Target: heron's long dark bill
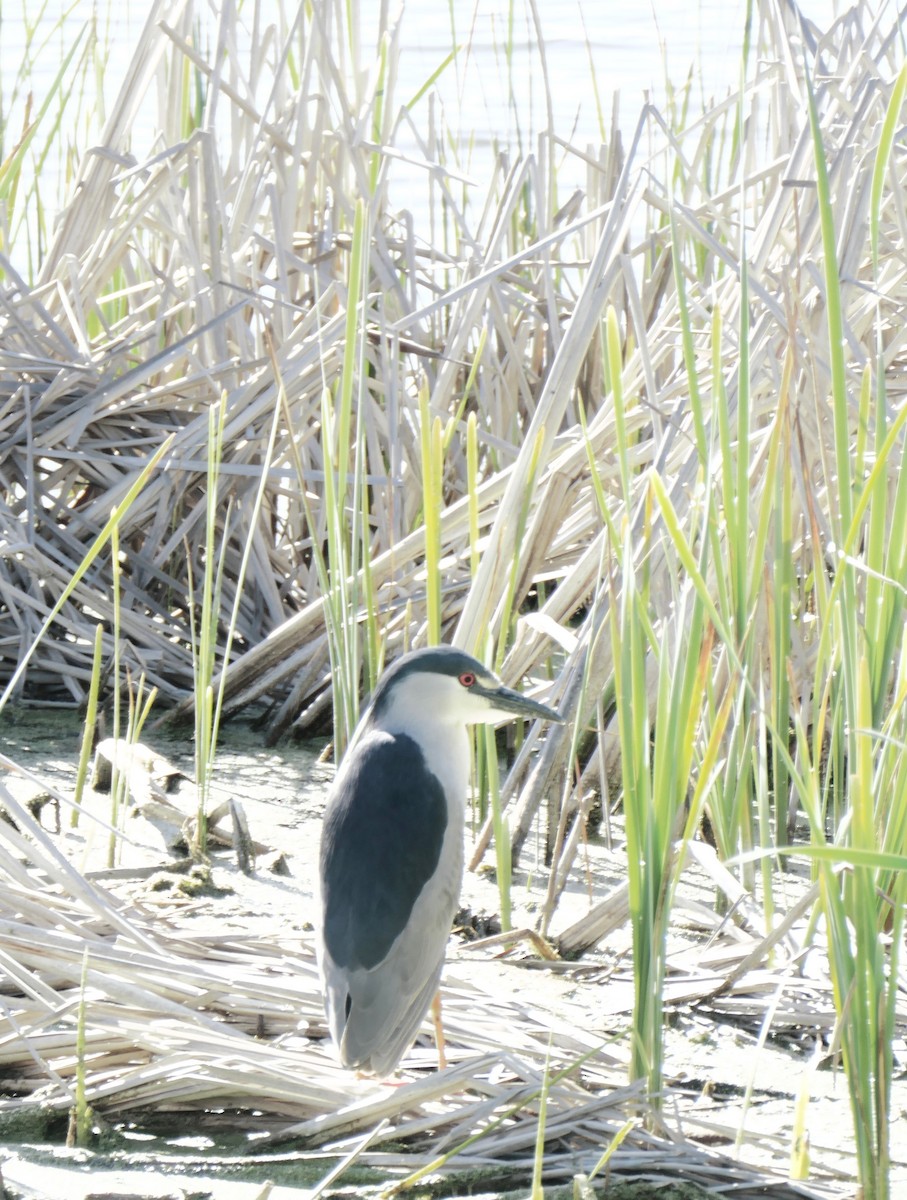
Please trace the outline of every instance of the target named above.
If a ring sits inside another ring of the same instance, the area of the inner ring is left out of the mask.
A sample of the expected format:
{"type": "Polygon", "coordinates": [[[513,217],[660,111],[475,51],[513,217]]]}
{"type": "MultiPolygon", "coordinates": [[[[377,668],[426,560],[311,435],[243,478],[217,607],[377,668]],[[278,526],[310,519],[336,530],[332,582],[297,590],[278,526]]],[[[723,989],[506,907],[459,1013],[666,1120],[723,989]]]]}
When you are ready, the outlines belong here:
{"type": "Polygon", "coordinates": [[[487,698],[494,711],[502,720],[515,715],[530,718],[539,718],[558,723],[565,723],[565,719],[554,710],[511,689],[505,687],[493,688],[486,688],[475,685],[472,692],[478,692],[487,698]]]}

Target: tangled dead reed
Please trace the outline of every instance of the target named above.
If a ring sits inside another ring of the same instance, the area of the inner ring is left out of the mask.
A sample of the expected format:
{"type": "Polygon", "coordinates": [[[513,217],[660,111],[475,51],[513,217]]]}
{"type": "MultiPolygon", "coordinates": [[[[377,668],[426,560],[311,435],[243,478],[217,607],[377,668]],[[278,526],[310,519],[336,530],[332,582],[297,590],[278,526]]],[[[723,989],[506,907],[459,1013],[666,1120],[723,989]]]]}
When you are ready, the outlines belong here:
{"type": "MultiPolygon", "coordinates": [[[[353,96],[336,67],[338,30],[315,23],[253,63],[269,77],[269,106],[261,112],[247,99],[249,66],[230,53],[216,69],[190,45],[191,6],[172,27],[162,3],[155,5],[108,123],[109,144],[86,152],[66,211],[31,285],[3,255],[0,442],[3,487],[0,633],[6,678],[145,459],[172,432],[173,448],[120,524],[125,659],[172,701],[192,689],[187,558],[202,577],[207,409],[226,391],[227,413],[217,551],[223,568],[222,623],[231,609],[242,549],[253,544],[227,688],[235,707],[262,696],[286,702],[288,720],[324,692],[329,664],[324,595],[313,552],[326,540],[322,397],[341,393],[349,307],[355,307],[355,432],[361,457],[339,464],[353,518],[364,494],[371,595],[387,653],[425,626],[424,478],[418,387],[427,387],[429,416],[443,423],[444,449],[439,492],[444,631],[475,647],[487,629],[508,647],[508,675],[537,671],[551,659],[551,634],[570,626],[575,651],[555,690],[566,694],[590,648],[599,647],[592,679],[605,682],[609,651],[591,629],[607,607],[607,538],[590,476],[590,454],[612,507],[613,526],[636,521],[650,466],[666,477],[681,515],[699,469],[682,347],[680,302],[690,310],[692,362],[709,424],[716,418],[710,313],[723,313],[727,404],[734,413],[743,226],[746,230],[753,451],[747,480],[755,495],[763,484],[768,433],[778,413],[785,354],[795,357],[795,508],[797,577],[808,580],[816,546],[830,543],[836,485],[825,472],[829,427],[820,237],[803,76],[788,41],[813,56],[811,37],[764,12],[760,34],[767,51],[747,89],[744,127],[734,133],[734,97],[679,129],[648,108],[626,153],[617,134],[601,151],[560,147],[588,164],[588,187],[565,215],[551,212],[540,162],[501,163],[478,221],[471,223],[448,197],[449,251],[432,251],[386,201],[398,113],[380,108],[377,89],[353,96]],[[610,304],[619,315],[631,490],[627,512],[620,494],[614,403],[605,372],[601,319],[610,304]],[[236,135],[224,144],[213,111],[186,137],[173,84],[186,66],[229,112],[236,135]],[[171,99],[157,154],[139,164],[128,157],[129,118],[156,83],[171,99]],[[478,426],[478,570],[471,571],[466,462],[467,417],[478,426]],[[349,280],[354,199],[371,180],[361,279],[349,280]],[[733,184],[714,196],[705,187],[703,162],[724,153],[733,184]],[[511,611],[541,615],[501,629],[512,577],[511,611]],[[265,471],[265,501],[250,528],[251,496],[265,471]],[[280,429],[271,462],[263,460],[276,407],[280,429]],[[672,244],[679,249],[682,297],[672,267],[672,244]],[[298,82],[285,66],[295,52],[298,82]]],[[[856,9],[823,42],[815,60],[815,89],[836,204],[846,334],[855,379],[878,342],[896,404],[901,344],[900,176],[896,157],[879,221],[881,277],[871,288],[868,228],[872,157],[885,107],[893,39],[856,9]]],[[[105,623],[105,655],[112,657],[110,550],[98,559],[35,653],[20,692],[34,698],[83,701],[95,624],[105,623]]],[[[793,654],[800,692],[808,697],[809,644],[803,637],[793,654]]],[[[664,594],[656,620],[670,623],[670,588],[664,594]]],[[[445,192],[443,161],[431,176],[445,192]]]]}
{"type": "MultiPolygon", "coordinates": [[[[847,1168],[828,1162],[810,1187],[784,1184],[781,1170],[789,1147],[783,1137],[749,1132],[749,1165],[707,1147],[733,1141],[735,1116],[718,1102],[704,1108],[697,1087],[672,1086],[669,1131],[647,1133],[641,1120],[624,1131],[626,1109],[646,1111],[639,1085],[627,1085],[624,1054],[590,1024],[584,1000],[547,1002],[528,988],[509,995],[487,985],[467,963],[452,966],[445,984],[445,1026],[456,1059],[445,1071],[409,1072],[401,1087],[355,1077],[339,1067],[329,1049],[311,937],[296,938],[296,947],[256,935],[202,933],[181,927],[178,907],[169,917],[143,900],[127,901],[74,869],[52,836],[9,789],[0,785],[6,819],[0,823],[0,956],[5,976],[0,1017],[0,1080],[12,1096],[0,1097],[0,1127],[13,1137],[16,1130],[50,1128],[70,1113],[82,1085],[96,1124],[115,1114],[117,1122],[191,1118],[195,1131],[223,1127],[224,1111],[255,1110],[257,1135],[243,1164],[279,1164],[282,1154],[316,1164],[359,1147],[356,1162],[398,1182],[419,1171],[435,1182],[445,1176],[517,1182],[532,1173],[541,1089],[547,1086],[545,1179],[552,1182],[592,1174],[605,1145],[624,1130],[608,1169],[618,1177],[685,1180],[755,1198],[769,1185],[776,1200],[837,1196],[847,1168]],[[79,1051],[74,1035],[83,1011],[86,1041],[79,1051]]],[[[672,987],[677,1004],[695,996],[720,1019],[760,1021],[766,995],[786,998],[778,1019],[791,1025],[834,1013],[826,986],[761,969],[769,944],[762,933],[743,939],[737,929],[700,912],[714,940],[711,957],[679,952],[673,960],[672,987]]],[[[626,979],[614,978],[608,986],[611,1013],[626,1012],[633,993],[626,979]]],[[[215,1154],[192,1165],[226,1171],[235,1161],[215,1154]]],[[[435,1051],[415,1049],[408,1057],[409,1067],[432,1063],[435,1051]]]]}

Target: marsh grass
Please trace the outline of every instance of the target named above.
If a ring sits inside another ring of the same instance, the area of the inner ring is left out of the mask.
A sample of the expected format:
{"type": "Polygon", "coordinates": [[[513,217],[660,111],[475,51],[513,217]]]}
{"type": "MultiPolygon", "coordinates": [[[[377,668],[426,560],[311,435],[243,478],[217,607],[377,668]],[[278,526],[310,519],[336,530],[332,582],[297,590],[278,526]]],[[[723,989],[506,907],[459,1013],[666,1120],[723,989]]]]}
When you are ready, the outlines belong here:
{"type": "Polygon", "coordinates": [[[66,1144],[82,1147],[89,1145],[92,1129],[93,1114],[86,1098],[86,1066],[85,1062],[86,1046],[87,1011],[88,999],[86,992],[89,960],[87,947],[83,957],[76,1034],[76,1058],[75,1102],[70,1113],[70,1127],[66,1144]]]}
{"type": "Polygon", "coordinates": [[[95,629],[93,660],[85,711],[80,750],[73,795],[74,804],[71,813],[71,825],[74,829],[77,824],[90,762],[96,739],[98,712],[98,699],[101,681],[103,646],[103,625],[99,623],[95,629]]]}
{"type": "Polygon", "coordinates": [[[14,68],[7,55],[4,90],[7,112],[0,111],[0,201],[3,205],[2,244],[5,254],[15,247],[20,259],[24,259],[30,275],[36,274],[50,237],[46,216],[47,210],[56,207],[57,197],[42,194],[41,182],[45,165],[55,164],[62,173],[71,167],[65,116],[73,101],[93,111],[83,114],[89,127],[94,125],[99,133],[102,124],[103,94],[91,78],[92,70],[106,58],[105,38],[94,22],[84,24],[75,34],[64,53],[56,54],[54,43],[62,31],[63,17],[48,30],[43,8],[36,14],[22,5],[21,18],[25,41],[24,51],[14,68]],[[59,58],[58,69],[40,101],[35,102],[32,79],[36,64],[49,53],[59,58]],[[16,128],[8,119],[8,113],[22,111],[22,127],[16,128]],[[34,169],[25,166],[30,156],[34,169]]]}
{"type": "Polygon", "coordinates": [[[196,591],[191,554],[187,554],[188,587],[190,596],[189,619],[193,653],[195,731],[194,741],[197,805],[194,853],[204,856],[207,846],[207,811],[217,734],[213,685],[219,637],[217,626],[221,614],[222,568],[225,558],[222,543],[228,537],[229,511],[225,516],[220,537],[218,533],[224,430],[226,419],[226,396],[222,394],[221,401],[208,409],[208,426],[204,553],[203,570],[197,616],[195,600],[196,591]]]}
{"type": "MultiPolygon", "coordinates": [[[[740,94],[697,107],[690,82],[663,112],[647,105],[626,148],[614,130],[601,148],[574,147],[547,121],[530,154],[497,161],[482,197],[461,180],[472,149],[428,103],[437,70],[459,70],[460,47],[427,69],[411,110],[396,107],[400,27],[385,25],[375,47],[359,45],[349,9],[333,2],[284,14],[250,43],[235,13],[225,17],[218,52],[194,43],[196,7],[158,0],[106,123],[103,152],[82,153],[61,220],[51,234],[40,223],[39,165],[60,135],[46,107],[2,166],[0,385],[3,677],[6,700],[119,703],[126,676],[138,682],[126,719],[139,725],[152,691],[174,712],[196,711],[199,780],[210,779],[220,721],[267,700],[271,735],[331,728],[340,752],[383,663],[410,646],[452,639],[565,710],[570,724],[517,737],[505,771],[493,735],[480,741],[477,863],[493,841],[503,910],[533,827],[550,858],[544,929],[580,856],[592,796],[619,806],[626,839],[626,911],[635,947],[629,1090],[619,1098],[654,1126],[664,1097],[663,1014],[673,958],[671,922],[689,863],[710,867],[719,917],[747,941],[704,1006],[745,996],[762,1031],[765,969],[789,981],[807,950],[818,952],[835,1010],[828,1055],[840,1054],[852,1105],[858,1173],[866,1200],[887,1198],[894,1049],[906,1028],[902,956],[907,885],[907,656],[902,649],[907,568],[907,474],[904,469],[904,166],[898,135],[907,80],[896,35],[858,5],[816,44],[775,6],[751,6],[740,94]],[[405,124],[424,151],[431,237],[389,203],[397,136],[405,124]],[[158,86],[160,137],[144,162],[130,161],[130,120],[158,86]],[[815,889],[793,902],[777,884],[792,855],[807,863],[815,889]],[[585,194],[560,196],[558,166],[567,155],[586,166],[585,194]],[[99,684],[98,626],[111,681],[99,684]]],[[[461,1067],[401,1102],[337,1116],[348,1094],[330,1071],[300,1083],[304,1053],[234,1036],[220,1009],[200,1017],[145,976],[165,959],[178,977],[199,971],[186,946],[166,945],[60,860],[42,830],[4,796],[21,832],[0,828],[13,913],[36,884],[23,845],[64,896],[96,949],[121,936],[137,954],[95,971],[84,1085],[89,1104],[262,1104],[306,1117],[305,1136],[358,1132],[391,1113],[385,1138],[421,1137],[428,1107],[472,1079],[461,1067]],[[148,1058],[133,1077],[113,1066],[139,1042],[148,1058]],[[202,1060],[218,1082],[195,1085],[191,1063],[202,1060]]],[[[494,1112],[521,1113],[543,1085],[541,1040],[495,1029],[481,1040],[463,1020],[463,1043],[515,1071],[513,1088],[487,1087],[471,1112],[494,1150],[537,1163],[538,1107],[498,1136],[494,1112]]],[[[37,904],[7,931],[28,1000],[0,1044],[14,1073],[23,1029],[47,1024],[57,990],[78,988],[79,967],[66,945],[33,959],[27,938],[56,925],[37,904]]],[[[556,1047],[545,1118],[547,1157],[591,1094],[568,1076],[577,1051],[567,1035],[556,1047]]],[[[271,1005],[273,985],[235,978],[213,949],[201,974],[229,1013],[271,1005]]],[[[85,65],[103,52],[89,29],[56,76],[53,93],[100,111],[85,65]]],[[[588,1168],[621,1129],[618,1165],[653,1143],[609,1112],[588,1168]]],[[[309,990],[280,995],[321,1020],[312,962],[292,961],[309,990]]],[[[824,1035],[807,998],[799,1016],[804,1038],[824,1035]]],[[[452,1145],[470,1140],[448,1098],[452,1145]]],[[[68,1026],[40,1061],[53,1062],[74,1033],[68,1026]]],[[[512,69],[512,28],[501,48],[503,71],[512,69]]]]}

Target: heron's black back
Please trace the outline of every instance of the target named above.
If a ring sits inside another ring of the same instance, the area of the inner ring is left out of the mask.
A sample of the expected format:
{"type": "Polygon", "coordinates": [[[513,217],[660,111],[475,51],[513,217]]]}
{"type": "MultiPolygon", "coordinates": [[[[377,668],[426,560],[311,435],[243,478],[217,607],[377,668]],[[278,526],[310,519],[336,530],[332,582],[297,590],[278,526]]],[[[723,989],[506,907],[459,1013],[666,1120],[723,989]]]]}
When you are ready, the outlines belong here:
{"type": "Polygon", "coordinates": [[[346,969],[371,968],[382,962],[409,920],[419,894],[438,866],[447,820],[447,802],[440,782],[428,768],[417,742],[406,735],[375,731],[365,735],[354,748],[326,812],[320,852],[324,944],[336,966],[346,969]]]}

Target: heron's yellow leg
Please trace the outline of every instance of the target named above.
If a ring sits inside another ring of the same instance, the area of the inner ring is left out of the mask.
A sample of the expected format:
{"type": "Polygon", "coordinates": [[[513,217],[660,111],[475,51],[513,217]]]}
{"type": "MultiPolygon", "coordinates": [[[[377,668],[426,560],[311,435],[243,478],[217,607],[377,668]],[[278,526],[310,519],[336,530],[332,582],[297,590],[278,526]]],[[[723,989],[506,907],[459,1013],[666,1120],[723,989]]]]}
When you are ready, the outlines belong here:
{"type": "Polygon", "coordinates": [[[440,991],[437,991],[432,1002],[431,1009],[438,1055],[438,1069],[443,1070],[448,1065],[445,1050],[445,1043],[442,1020],[442,1008],[440,991]]]}

